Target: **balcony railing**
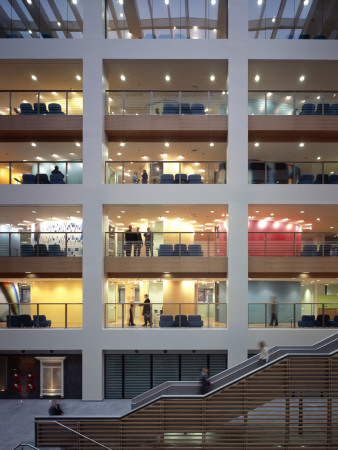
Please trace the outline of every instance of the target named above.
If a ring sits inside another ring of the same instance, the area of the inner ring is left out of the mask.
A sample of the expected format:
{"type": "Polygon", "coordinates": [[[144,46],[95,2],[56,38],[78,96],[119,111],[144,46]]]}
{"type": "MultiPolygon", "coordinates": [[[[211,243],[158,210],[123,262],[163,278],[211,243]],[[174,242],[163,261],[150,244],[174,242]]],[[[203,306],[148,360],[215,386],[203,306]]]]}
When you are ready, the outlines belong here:
{"type": "Polygon", "coordinates": [[[307,257],[331,257],[338,256],[338,238],[335,233],[301,232],[249,232],[249,243],[248,241],[249,256],[269,256],[274,257],[278,256],[307,257]]]}
{"type": "MultiPolygon", "coordinates": [[[[151,311],[149,317],[149,321],[152,328],[198,328],[225,328],[227,325],[227,303],[150,303],[151,311]]],[[[124,303],[105,303],[105,328],[140,328],[144,325],[143,304],[138,303],[134,303],[133,314],[133,321],[135,326],[129,325],[130,313],[130,304],[124,303]]]]}
{"type": "Polygon", "coordinates": [[[249,311],[249,328],[266,328],[270,327],[275,329],[282,328],[309,328],[338,327],[338,320],[335,320],[335,315],[338,319],[338,303],[277,303],[273,304],[269,303],[251,303],[248,305],[249,311]],[[313,316],[306,318],[302,321],[303,316],[313,316]]]}
{"type": "Polygon", "coordinates": [[[249,91],[248,115],[338,115],[338,101],[337,92],[331,91],[324,92],[320,91],[255,91],[249,91]]]}
{"type": "Polygon", "coordinates": [[[146,232],[141,232],[142,241],[137,241],[136,233],[132,232],[132,235],[122,232],[106,232],[106,256],[115,257],[189,257],[223,257],[227,256],[227,232],[150,232],[150,235],[145,236],[146,232]]]}
{"type": "Polygon", "coordinates": [[[0,321],[0,328],[26,328],[36,328],[82,328],[82,303],[57,303],[49,302],[47,303],[25,303],[16,304],[0,303],[1,312],[0,321]]]}
{"type": "Polygon", "coordinates": [[[58,115],[83,115],[83,91],[77,90],[60,90],[56,91],[36,90],[19,90],[6,91],[0,90],[0,115],[47,115],[51,116],[58,115]]]}
{"type": "Polygon", "coordinates": [[[176,161],[126,161],[114,162],[106,161],[106,184],[203,184],[226,184],[226,162],[222,161],[186,161],[182,162],[176,161]],[[146,177],[142,176],[146,171],[146,177]]]}
{"type": "Polygon", "coordinates": [[[252,184],[338,184],[338,161],[282,161],[253,161],[249,163],[249,183],[252,184]]]}
{"type": "Polygon", "coordinates": [[[227,91],[115,91],[109,90],[107,93],[107,108],[106,113],[110,115],[227,115],[227,91]]]}
{"type": "Polygon", "coordinates": [[[70,161],[51,161],[47,160],[43,161],[36,161],[27,160],[23,161],[0,161],[0,176],[1,184],[82,184],[83,163],[82,160],[70,161]],[[58,166],[61,175],[52,173],[56,166],[58,166]]]}
{"type": "Polygon", "coordinates": [[[82,257],[83,249],[82,232],[37,232],[12,231],[10,232],[0,232],[0,257],[82,257]]]}

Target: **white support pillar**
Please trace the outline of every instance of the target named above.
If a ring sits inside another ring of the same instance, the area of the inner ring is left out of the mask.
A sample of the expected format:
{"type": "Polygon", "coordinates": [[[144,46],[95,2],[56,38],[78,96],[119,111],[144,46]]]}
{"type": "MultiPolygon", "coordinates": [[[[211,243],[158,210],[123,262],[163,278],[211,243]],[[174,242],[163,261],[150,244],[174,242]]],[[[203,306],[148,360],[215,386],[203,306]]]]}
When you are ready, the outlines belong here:
{"type": "Polygon", "coordinates": [[[83,400],[101,400],[103,396],[103,374],[102,351],[99,347],[92,348],[103,327],[104,308],[103,304],[106,300],[106,295],[104,269],[104,226],[101,193],[101,186],[104,181],[104,154],[106,146],[104,123],[105,117],[104,113],[105,105],[105,79],[103,75],[102,59],[93,52],[89,52],[83,61],[83,84],[86,95],[84,99],[83,126],[83,158],[84,162],[83,177],[83,240],[84,244],[83,259],[83,326],[86,331],[86,338],[83,344],[83,400]]]}
{"type": "Polygon", "coordinates": [[[88,39],[92,40],[101,39],[105,37],[105,0],[83,0],[83,23],[84,31],[83,29],[84,39],[88,39]],[[99,7],[101,3],[101,8],[99,7]]]}
{"type": "Polygon", "coordinates": [[[247,22],[243,17],[247,17],[248,5],[247,0],[229,0],[229,38],[235,40],[239,50],[231,54],[228,67],[229,91],[228,151],[227,160],[228,183],[231,190],[231,199],[228,204],[228,323],[231,339],[227,342],[228,354],[228,367],[231,367],[247,358],[248,297],[248,206],[245,194],[248,187],[247,169],[248,165],[248,68],[247,45],[247,22]],[[238,334],[238,330],[244,331],[238,334]]]}

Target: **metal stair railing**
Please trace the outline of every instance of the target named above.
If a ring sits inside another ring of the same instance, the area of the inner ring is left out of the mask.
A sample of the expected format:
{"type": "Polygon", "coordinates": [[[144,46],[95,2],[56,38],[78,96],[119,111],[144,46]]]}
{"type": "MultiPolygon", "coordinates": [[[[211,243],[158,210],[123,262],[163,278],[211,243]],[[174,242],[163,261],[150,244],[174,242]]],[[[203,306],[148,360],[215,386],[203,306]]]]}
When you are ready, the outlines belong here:
{"type": "MultiPolygon", "coordinates": [[[[272,347],[269,351],[269,362],[263,366],[259,361],[259,356],[255,356],[245,361],[210,378],[213,383],[208,393],[203,396],[207,396],[246,377],[251,374],[256,372],[290,355],[304,356],[313,354],[322,355],[326,355],[334,353],[338,351],[338,332],[310,346],[280,346],[272,347]]],[[[196,396],[203,397],[199,393],[201,384],[197,381],[193,382],[175,381],[168,381],[132,399],[131,404],[132,412],[162,397],[185,397],[196,396]]]]}
{"type": "Polygon", "coordinates": [[[21,443],[17,445],[17,446],[12,449],[13,450],[19,449],[21,450],[27,447],[28,448],[35,450],[39,450],[39,448],[38,448],[33,445],[29,443],[27,443],[21,442],[21,443]]]}

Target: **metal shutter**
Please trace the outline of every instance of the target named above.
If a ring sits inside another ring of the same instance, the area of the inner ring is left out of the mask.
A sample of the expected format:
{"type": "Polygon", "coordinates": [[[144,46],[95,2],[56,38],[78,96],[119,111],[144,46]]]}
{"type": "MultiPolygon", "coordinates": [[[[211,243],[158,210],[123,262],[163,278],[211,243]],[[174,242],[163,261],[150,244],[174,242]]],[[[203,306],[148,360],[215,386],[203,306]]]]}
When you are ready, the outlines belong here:
{"type": "Polygon", "coordinates": [[[132,398],[142,393],[151,388],[151,378],[150,355],[148,354],[125,355],[124,358],[124,399],[132,398]]]}
{"type": "Polygon", "coordinates": [[[175,354],[153,354],[153,387],[157,386],[162,383],[166,381],[179,381],[179,355],[175,354]]]}
{"type": "Polygon", "coordinates": [[[210,376],[213,376],[227,369],[227,355],[225,354],[210,354],[209,357],[209,362],[210,376]]]}
{"type": "Polygon", "coordinates": [[[122,399],[122,355],[115,354],[117,355],[105,355],[105,399],[122,399]]]}
{"type": "Polygon", "coordinates": [[[207,354],[181,354],[181,381],[198,381],[200,378],[200,369],[203,367],[207,367],[207,354]]]}

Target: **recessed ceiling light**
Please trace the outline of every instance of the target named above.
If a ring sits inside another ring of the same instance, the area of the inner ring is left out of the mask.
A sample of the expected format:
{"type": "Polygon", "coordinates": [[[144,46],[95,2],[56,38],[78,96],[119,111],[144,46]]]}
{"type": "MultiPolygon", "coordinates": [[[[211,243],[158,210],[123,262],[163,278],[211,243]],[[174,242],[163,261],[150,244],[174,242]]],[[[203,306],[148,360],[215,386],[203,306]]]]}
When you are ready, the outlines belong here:
{"type": "Polygon", "coordinates": [[[301,210],[300,213],[302,214],[306,211],[303,210],[301,210]]]}
{"type": "Polygon", "coordinates": [[[32,210],[32,213],[36,213],[36,211],[34,210],[32,210]]]}
{"type": "Polygon", "coordinates": [[[334,227],[335,226],[330,226],[330,229],[333,229],[334,227]]]}
{"type": "Polygon", "coordinates": [[[182,155],[178,156],[178,159],[184,159],[184,157],[185,156],[182,155]]]}
{"type": "Polygon", "coordinates": [[[215,213],[215,211],[213,210],[211,210],[210,213],[215,213]]]}
{"type": "Polygon", "coordinates": [[[169,142],[165,142],[165,146],[168,147],[170,146],[169,142]]]}
{"type": "Polygon", "coordinates": [[[260,144],[257,142],[253,145],[256,147],[259,147],[260,144]]]}
{"type": "Polygon", "coordinates": [[[258,0],[257,3],[258,5],[262,5],[262,1],[264,0],[258,0]]]}
{"type": "Polygon", "coordinates": [[[320,221],[320,218],[315,219],[318,221],[320,221]]]}
{"type": "Polygon", "coordinates": [[[303,75],[302,74],[299,78],[299,81],[302,82],[305,80],[305,76],[303,75]]]}
{"type": "Polygon", "coordinates": [[[210,81],[215,81],[215,76],[213,75],[210,76],[210,81]]]}
{"type": "Polygon", "coordinates": [[[255,77],[255,81],[258,82],[259,82],[260,78],[261,77],[257,74],[255,77]]]}
{"type": "Polygon", "coordinates": [[[30,34],[32,34],[32,30],[29,29],[28,32],[30,34]]]}
{"type": "Polygon", "coordinates": [[[302,142],[300,144],[299,142],[299,147],[304,147],[305,144],[302,142]]]}
{"type": "Polygon", "coordinates": [[[61,23],[59,22],[57,22],[57,24],[60,28],[61,27],[61,23]]]}
{"type": "Polygon", "coordinates": [[[77,0],[72,0],[72,2],[75,6],[77,4],[77,0]]]}
{"type": "Polygon", "coordinates": [[[121,210],[121,213],[125,213],[125,211],[123,210],[121,210]]]}
{"type": "Polygon", "coordinates": [[[118,154],[117,152],[117,156],[121,156],[123,154],[119,152],[118,154]]]}
{"type": "Polygon", "coordinates": [[[309,2],[309,0],[304,0],[304,6],[307,6],[309,2]]]}
{"type": "Polygon", "coordinates": [[[318,155],[317,160],[320,160],[322,158],[319,156],[318,155]]]}
{"type": "Polygon", "coordinates": [[[36,158],[37,160],[41,160],[43,159],[39,156],[37,156],[36,158]]]}
{"type": "Polygon", "coordinates": [[[37,144],[34,142],[33,143],[32,141],[31,146],[36,147],[37,144]]]}
{"type": "Polygon", "coordinates": [[[144,155],[143,154],[142,159],[148,159],[148,156],[144,155]]]}
{"type": "Polygon", "coordinates": [[[167,214],[171,212],[168,210],[164,212],[168,213],[167,214]]]}
{"type": "Polygon", "coordinates": [[[124,81],[126,80],[125,74],[124,76],[123,73],[120,77],[121,80],[124,81]]]}
{"type": "Polygon", "coordinates": [[[120,142],[120,144],[118,144],[122,147],[124,147],[126,145],[125,142],[120,142]]]}
{"type": "Polygon", "coordinates": [[[275,24],[276,19],[274,16],[272,19],[273,24],[274,22],[275,24]]]}
{"type": "Polygon", "coordinates": [[[28,5],[29,4],[32,4],[32,0],[27,0],[28,5]]]}
{"type": "Polygon", "coordinates": [[[59,155],[55,154],[50,155],[53,157],[59,157],[59,155]]]}
{"type": "Polygon", "coordinates": [[[164,153],[162,153],[161,156],[162,158],[166,158],[168,155],[164,153]]]}
{"type": "Polygon", "coordinates": [[[170,75],[166,75],[165,78],[166,81],[169,82],[171,78],[170,75]]]}
{"type": "Polygon", "coordinates": [[[274,213],[270,213],[270,216],[274,216],[274,213]]]}
{"type": "Polygon", "coordinates": [[[256,209],[255,213],[259,213],[261,211],[257,210],[256,209]]]}
{"type": "Polygon", "coordinates": [[[75,145],[78,147],[80,147],[82,145],[78,142],[77,141],[75,145]]]}
{"type": "Polygon", "coordinates": [[[37,79],[38,78],[34,75],[31,75],[32,80],[36,81],[37,79]]]}
{"type": "Polygon", "coordinates": [[[79,81],[82,79],[80,75],[76,75],[76,79],[79,81]]]}
{"type": "Polygon", "coordinates": [[[211,146],[209,147],[214,147],[214,143],[212,142],[211,141],[209,145],[211,146]]]}

